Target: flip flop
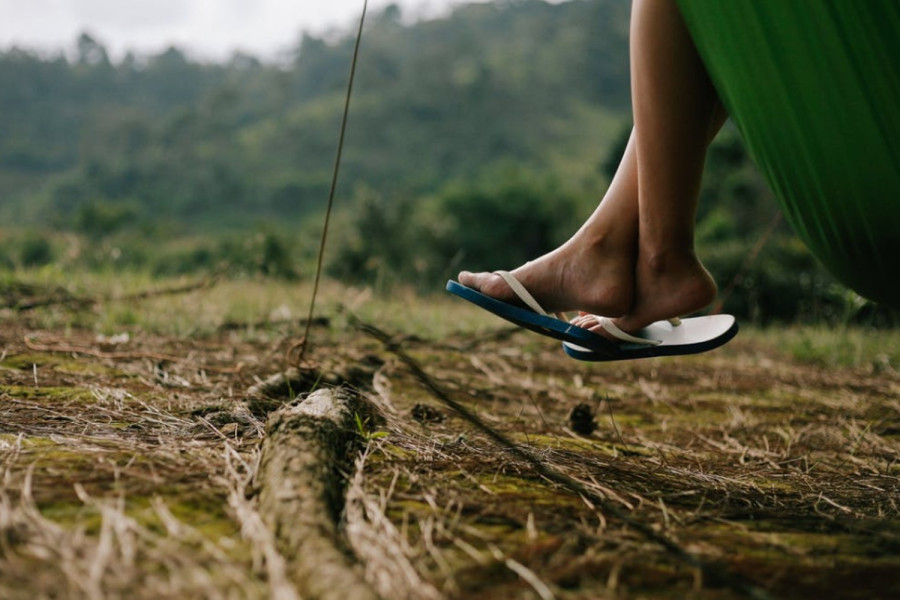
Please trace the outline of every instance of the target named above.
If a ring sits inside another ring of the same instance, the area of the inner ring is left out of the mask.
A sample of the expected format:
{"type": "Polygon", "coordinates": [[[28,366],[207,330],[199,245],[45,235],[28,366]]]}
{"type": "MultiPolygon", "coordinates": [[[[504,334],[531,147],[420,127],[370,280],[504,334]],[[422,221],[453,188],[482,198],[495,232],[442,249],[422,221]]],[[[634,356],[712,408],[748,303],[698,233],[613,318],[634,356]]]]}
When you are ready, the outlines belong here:
{"type": "Polygon", "coordinates": [[[567,341],[563,343],[564,352],[571,357],[583,361],[612,361],[665,356],[695,354],[711,350],[723,345],[733,338],[738,332],[738,325],[733,315],[715,315],[681,319],[677,325],[664,321],[656,322],[632,334],[627,334],[606,317],[594,316],[597,323],[604,331],[622,341],[618,343],[610,342],[608,348],[595,348],[567,341]]]}
{"type": "Polygon", "coordinates": [[[711,350],[724,344],[736,335],[739,327],[732,315],[717,315],[656,322],[632,335],[625,333],[607,318],[596,316],[597,322],[608,333],[622,342],[615,342],[590,330],[573,324],[564,318],[555,317],[547,313],[533,297],[513,275],[505,271],[496,271],[528,308],[522,308],[486,295],[452,280],[448,281],[446,287],[447,291],[463,298],[510,322],[540,334],[563,341],[564,351],[571,357],[586,361],[612,361],[697,353],[711,350]]]}
{"type": "Polygon", "coordinates": [[[616,344],[593,332],[570,323],[564,318],[558,318],[547,313],[517,279],[507,271],[496,271],[507,283],[514,292],[528,308],[522,308],[486,295],[452,280],[448,281],[446,290],[469,301],[490,312],[519,326],[526,328],[539,334],[574,344],[588,351],[602,351],[608,348],[615,348],[616,344]]]}

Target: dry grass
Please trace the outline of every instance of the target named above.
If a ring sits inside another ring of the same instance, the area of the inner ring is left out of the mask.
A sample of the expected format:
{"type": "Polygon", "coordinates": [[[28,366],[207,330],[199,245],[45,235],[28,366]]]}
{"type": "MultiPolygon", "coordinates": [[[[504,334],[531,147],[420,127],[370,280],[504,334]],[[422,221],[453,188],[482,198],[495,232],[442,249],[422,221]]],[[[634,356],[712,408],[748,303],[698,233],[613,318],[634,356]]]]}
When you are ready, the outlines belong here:
{"type": "MultiPolygon", "coordinates": [[[[0,447],[4,471],[0,492],[0,596],[7,598],[59,597],[90,598],[131,595],[139,597],[266,597],[266,587],[247,560],[248,550],[237,537],[234,525],[224,513],[225,488],[210,473],[222,444],[194,431],[186,420],[142,402],[144,410],[116,409],[107,402],[108,396],[97,394],[98,402],[80,404],[77,418],[68,413],[74,405],[35,411],[44,422],[55,422],[57,432],[47,435],[52,426],[11,421],[7,411],[4,426],[20,429],[17,436],[6,435],[0,447]],[[103,425],[120,428],[125,424],[139,424],[141,431],[135,438],[120,431],[103,431],[103,425]],[[68,425],[82,431],[66,431],[68,425]]],[[[10,400],[9,391],[2,392],[3,404],[10,400]]],[[[30,403],[16,408],[35,408],[30,403]]]]}
{"type": "MultiPolygon", "coordinates": [[[[419,301],[403,294],[388,304],[360,290],[326,289],[309,356],[315,373],[303,386],[350,382],[379,407],[385,422],[363,424],[370,445],[349,479],[344,531],[373,586],[389,598],[741,598],[730,577],[741,578],[774,597],[893,598],[900,593],[900,374],[900,334],[814,331],[745,332],[722,350],[695,357],[603,365],[579,364],[564,357],[554,343],[495,323],[459,301],[419,301]],[[546,476],[442,404],[392,351],[350,325],[347,310],[381,326],[441,389],[550,469],[578,483],[586,494],[546,476]],[[621,516],[665,537],[710,568],[700,571],[621,516]],[[577,435],[569,413],[586,404],[598,426],[590,435],[577,435]],[[827,351],[843,344],[853,351],[827,351]]],[[[224,282],[214,287],[127,303],[107,300],[88,309],[59,305],[0,316],[0,597],[299,597],[249,489],[257,468],[265,411],[278,405],[244,403],[245,390],[284,368],[283,357],[300,332],[307,288],[260,282],[224,282]]],[[[132,294],[144,284],[136,280],[109,293],[132,294]]]]}
{"type": "MultiPolygon", "coordinates": [[[[519,441],[550,468],[574,480],[633,519],[666,536],[722,574],[740,576],[779,597],[892,597],[900,585],[893,574],[900,564],[900,462],[900,383],[897,376],[863,370],[831,371],[773,360],[738,341],[717,353],[688,359],[576,368],[552,352],[521,352],[515,345],[486,342],[474,350],[444,353],[438,361],[427,347],[411,351],[430,364],[431,375],[485,421],[519,441]],[[582,401],[594,406],[600,428],[583,438],[570,432],[568,412],[582,401]]],[[[392,490],[384,510],[409,533],[405,545],[430,549],[417,566],[453,598],[545,596],[548,589],[557,598],[640,597],[729,597],[742,595],[720,581],[699,581],[696,570],[616,517],[589,505],[569,490],[538,478],[533,468],[477,432],[422,391],[404,367],[395,364],[382,370],[381,395],[387,394],[398,418],[390,420],[390,435],[367,465],[373,496],[392,490]],[[415,404],[424,402],[443,412],[442,422],[414,422],[415,404]],[[526,570],[510,568],[509,556],[526,570]]]]}

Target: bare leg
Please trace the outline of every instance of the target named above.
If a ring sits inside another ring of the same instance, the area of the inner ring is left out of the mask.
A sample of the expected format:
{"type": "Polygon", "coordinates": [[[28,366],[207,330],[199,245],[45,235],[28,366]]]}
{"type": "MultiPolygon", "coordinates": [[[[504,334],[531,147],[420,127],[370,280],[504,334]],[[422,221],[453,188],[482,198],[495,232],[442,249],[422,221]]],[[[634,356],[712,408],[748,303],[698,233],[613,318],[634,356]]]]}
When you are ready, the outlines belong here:
{"type": "MultiPolygon", "coordinates": [[[[578,310],[608,316],[622,316],[616,323],[630,332],[658,320],[695,312],[713,300],[716,285],[693,253],[693,239],[697,200],[706,148],[724,121],[725,114],[695,50],[673,0],[635,0],[632,16],[632,88],[636,125],[622,161],[603,201],[576,234],[561,247],[512,272],[548,311],[578,310]]],[[[502,300],[515,301],[515,296],[499,276],[493,274],[461,272],[459,282],[502,300]]]]}
{"type": "MultiPolygon", "coordinates": [[[[637,255],[638,202],[637,157],[634,135],[632,135],[618,169],[601,203],[579,230],[561,247],[512,271],[515,275],[545,309],[552,312],[574,310],[579,310],[610,316],[621,316],[631,307],[633,299],[634,267],[637,255]]],[[[516,301],[516,297],[500,277],[491,273],[472,273],[464,271],[459,274],[460,283],[479,290],[490,296],[507,301],[516,301]]]]}
{"type": "Polygon", "coordinates": [[[632,11],[631,36],[632,87],[638,167],[639,229],[638,252],[635,270],[635,293],[633,306],[617,323],[623,330],[632,331],[658,320],[688,314],[704,307],[714,300],[716,289],[714,282],[694,253],[694,228],[699,190],[707,146],[724,121],[725,113],[686,28],[674,0],[635,0],[632,11]]]}

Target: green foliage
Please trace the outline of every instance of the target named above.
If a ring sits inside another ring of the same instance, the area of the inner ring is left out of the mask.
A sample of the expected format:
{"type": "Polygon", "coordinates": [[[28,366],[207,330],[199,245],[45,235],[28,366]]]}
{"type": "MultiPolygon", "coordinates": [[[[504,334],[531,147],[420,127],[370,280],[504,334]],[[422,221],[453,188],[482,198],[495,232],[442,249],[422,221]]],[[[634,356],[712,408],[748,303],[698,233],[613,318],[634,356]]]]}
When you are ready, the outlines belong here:
{"type": "MultiPolygon", "coordinates": [[[[248,218],[298,222],[321,208],[326,198],[353,39],[352,33],[325,37],[303,36],[289,65],[267,65],[241,54],[225,65],[194,63],[174,47],[150,58],[129,56],[115,65],[100,41],[85,34],[78,39],[76,59],[51,58],[16,49],[0,53],[0,184],[5,200],[0,216],[45,223],[46,214],[59,215],[57,227],[72,227],[71,217],[105,202],[133,202],[141,219],[177,219],[194,232],[241,228],[248,218]]],[[[502,160],[542,165],[563,140],[604,138],[603,132],[588,132],[569,116],[576,105],[598,111],[627,109],[627,7],[615,0],[552,4],[530,0],[460,7],[446,18],[406,26],[396,6],[372,17],[364,39],[343,168],[342,189],[353,189],[362,182],[383,192],[400,182],[419,192],[432,193],[450,179],[478,177],[484,166],[502,160]]],[[[592,164],[586,156],[583,172],[592,164]]]]}
{"type": "Polygon", "coordinates": [[[518,265],[549,251],[564,241],[575,229],[585,215],[578,214],[579,200],[552,178],[537,176],[521,170],[502,170],[487,176],[473,185],[456,185],[448,187],[440,198],[442,211],[451,225],[445,245],[459,253],[467,268],[479,270],[518,265]]]}
{"type": "Polygon", "coordinates": [[[798,240],[784,221],[779,219],[780,209],[748,155],[735,128],[728,124],[712,145],[708,154],[698,213],[697,242],[701,257],[716,278],[722,295],[724,311],[764,324],[774,320],[814,322],[818,321],[839,322],[847,318],[846,299],[833,279],[798,240]]]}
{"type": "Polygon", "coordinates": [[[6,271],[11,272],[20,268],[39,268],[52,264],[59,259],[61,244],[55,239],[56,235],[35,229],[11,230],[0,229],[0,273],[6,271]]]}
{"type": "MultiPolygon", "coordinates": [[[[175,47],[153,56],[111,61],[101,41],[86,34],[78,37],[74,59],[14,49],[0,52],[0,222],[17,231],[0,239],[0,270],[49,264],[119,272],[139,270],[165,276],[215,271],[283,279],[302,278],[313,271],[324,207],[329,192],[354,31],[302,36],[289,61],[275,66],[238,53],[226,64],[195,63],[175,47]]],[[[614,172],[628,139],[628,3],[617,0],[575,0],[552,4],[537,0],[510,0],[459,6],[444,18],[409,24],[395,5],[371,17],[363,40],[337,196],[336,222],[326,254],[329,273],[345,281],[387,289],[400,282],[435,291],[459,269],[512,268],[545,252],[570,236],[593,208],[614,172]]],[[[865,313],[815,262],[783,222],[768,233],[778,207],[747,155],[736,130],[727,126],[710,150],[698,214],[698,250],[727,296],[724,309],[763,323],[780,319],[838,320],[865,313]]]]}
{"type": "Polygon", "coordinates": [[[291,255],[286,243],[277,235],[270,232],[263,235],[262,244],[262,253],[260,265],[260,272],[264,275],[285,279],[296,279],[298,275],[295,269],[291,255]]]}
{"type": "Polygon", "coordinates": [[[348,224],[348,233],[330,265],[331,273],[344,280],[377,282],[380,288],[398,282],[414,282],[423,289],[433,289],[463,264],[468,268],[479,269],[497,268],[501,265],[516,265],[550,250],[563,241],[576,227],[580,217],[577,210],[578,198],[550,177],[542,177],[511,166],[491,172],[474,182],[454,182],[433,196],[425,199],[399,194],[388,199],[370,190],[360,192],[348,224]]]}
{"type": "Polygon", "coordinates": [[[387,289],[399,282],[414,282],[425,288],[436,270],[441,268],[442,253],[436,251],[435,242],[439,243],[443,233],[435,227],[440,221],[426,217],[429,212],[428,202],[419,203],[407,194],[399,193],[389,198],[370,189],[361,188],[357,193],[351,210],[344,214],[341,242],[332,244],[333,257],[328,266],[330,273],[339,279],[350,282],[375,284],[379,289],[387,289]]]}
{"type": "Polygon", "coordinates": [[[19,259],[22,266],[27,267],[38,267],[45,266],[53,262],[54,258],[54,252],[52,246],[46,237],[35,233],[29,233],[24,239],[21,244],[19,259]]]}
{"type": "MultiPolygon", "coordinates": [[[[148,268],[157,276],[168,276],[201,273],[215,271],[227,272],[233,276],[260,276],[284,280],[296,280],[300,278],[301,268],[298,246],[286,236],[266,228],[255,228],[244,234],[223,236],[217,239],[206,236],[186,239],[181,244],[169,244],[161,251],[154,252],[144,248],[146,258],[144,268],[148,268]]],[[[140,256],[140,249],[135,255],[140,256]]]]}
{"type": "Polygon", "coordinates": [[[354,413],[354,417],[357,435],[367,442],[375,441],[390,436],[389,432],[380,430],[371,431],[369,427],[370,419],[368,418],[363,419],[358,413],[354,413]]]}
{"type": "Polygon", "coordinates": [[[81,205],[77,210],[74,220],[75,229],[90,236],[101,237],[111,234],[125,225],[136,220],[137,210],[133,203],[123,202],[118,203],[101,200],[92,200],[81,205]]]}

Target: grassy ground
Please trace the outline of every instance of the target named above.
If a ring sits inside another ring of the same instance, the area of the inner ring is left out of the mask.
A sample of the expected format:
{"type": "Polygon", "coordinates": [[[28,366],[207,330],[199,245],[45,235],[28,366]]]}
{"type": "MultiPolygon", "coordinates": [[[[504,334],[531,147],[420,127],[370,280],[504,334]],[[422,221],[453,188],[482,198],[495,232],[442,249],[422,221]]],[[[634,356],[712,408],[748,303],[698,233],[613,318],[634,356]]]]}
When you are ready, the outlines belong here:
{"type": "MultiPolygon", "coordinates": [[[[746,328],[725,348],[700,356],[608,364],[581,364],[566,358],[554,342],[509,328],[456,299],[398,293],[387,301],[363,290],[324,286],[304,368],[314,386],[349,382],[381,410],[384,420],[359,424],[370,443],[350,483],[345,532],[369,579],[390,598],[737,598],[756,591],[780,598],[894,598],[900,591],[900,333],[892,331],[746,328]],[[427,381],[527,451],[544,470],[494,441],[442,403],[392,347],[420,366],[427,381]],[[356,327],[357,318],[392,335],[390,347],[356,327]]],[[[245,403],[246,389],[284,368],[303,330],[310,288],[264,281],[211,281],[202,286],[142,279],[70,276],[64,289],[52,288],[60,274],[45,272],[2,282],[0,325],[0,597],[289,597],[272,556],[274,544],[248,491],[255,471],[267,408],[245,403]]]]}

